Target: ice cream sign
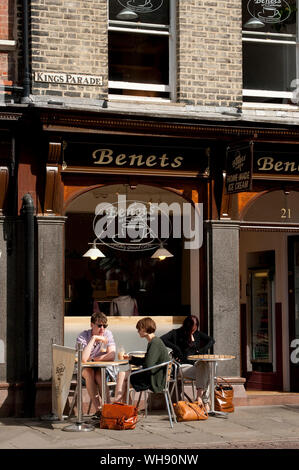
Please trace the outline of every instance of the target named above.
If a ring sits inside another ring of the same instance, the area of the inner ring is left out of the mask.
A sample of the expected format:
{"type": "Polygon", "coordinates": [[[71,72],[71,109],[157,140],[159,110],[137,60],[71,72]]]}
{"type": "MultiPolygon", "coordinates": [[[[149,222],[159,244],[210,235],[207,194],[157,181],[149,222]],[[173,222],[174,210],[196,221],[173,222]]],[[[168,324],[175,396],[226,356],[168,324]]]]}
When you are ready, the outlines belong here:
{"type": "Polygon", "coordinates": [[[291,8],[288,2],[284,0],[249,0],[247,6],[248,11],[251,16],[261,21],[266,24],[282,23],[287,20],[290,16],[292,12],[291,8]]]}

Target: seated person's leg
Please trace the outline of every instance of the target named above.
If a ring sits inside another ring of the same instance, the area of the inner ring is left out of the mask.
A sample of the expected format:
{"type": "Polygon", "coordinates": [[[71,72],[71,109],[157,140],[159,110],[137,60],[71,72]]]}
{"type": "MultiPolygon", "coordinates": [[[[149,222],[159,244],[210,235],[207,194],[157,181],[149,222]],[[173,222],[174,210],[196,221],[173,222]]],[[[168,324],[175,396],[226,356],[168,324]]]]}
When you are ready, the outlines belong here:
{"type": "Polygon", "coordinates": [[[200,396],[202,399],[203,403],[209,407],[208,405],[209,401],[209,391],[208,393],[209,387],[210,375],[209,364],[206,362],[201,361],[196,364],[196,385],[200,390],[200,396]]]}
{"type": "Polygon", "coordinates": [[[86,385],[87,390],[93,405],[97,413],[100,409],[100,398],[98,389],[98,385],[95,380],[95,373],[93,369],[91,368],[83,368],[82,373],[83,378],[85,379],[86,385]]]}
{"type": "Polygon", "coordinates": [[[117,377],[117,381],[116,385],[115,392],[114,402],[121,402],[125,403],[126,401],[127,388],[127,384],[129,373],[131,371],[120,371],[117,377]]]}

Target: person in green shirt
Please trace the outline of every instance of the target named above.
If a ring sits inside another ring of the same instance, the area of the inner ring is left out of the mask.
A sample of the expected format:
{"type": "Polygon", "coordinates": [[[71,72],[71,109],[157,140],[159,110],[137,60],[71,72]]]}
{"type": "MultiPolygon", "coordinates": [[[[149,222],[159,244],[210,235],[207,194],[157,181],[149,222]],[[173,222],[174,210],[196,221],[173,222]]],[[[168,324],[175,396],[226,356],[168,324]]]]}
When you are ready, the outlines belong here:
{"type": "MultiPolygon", "coordinates": [[[[170,360],[168,352],[163,342],[160,338],[155,336],[156,324],[152,318],[148,317],[138,320],[136,328],[141,338],[145,338],[148,342],[146,354],[143,358],[131,356],[128,363],[135,365],[140,366],[144,369],[170,360]]],[[[139,392],[144,390],[149,389],[156,393],[162,391],[165,381],[166,367],[158,368],[131,376],[130,381],[134,389],[139,392]]],[[[121,371],[118,375],[114,402],[126,402],[127,381],[130,373],[130,371],[125,372],[121,371]]],[[[124,356],[125,358],[130,356],[124,356]]]]}

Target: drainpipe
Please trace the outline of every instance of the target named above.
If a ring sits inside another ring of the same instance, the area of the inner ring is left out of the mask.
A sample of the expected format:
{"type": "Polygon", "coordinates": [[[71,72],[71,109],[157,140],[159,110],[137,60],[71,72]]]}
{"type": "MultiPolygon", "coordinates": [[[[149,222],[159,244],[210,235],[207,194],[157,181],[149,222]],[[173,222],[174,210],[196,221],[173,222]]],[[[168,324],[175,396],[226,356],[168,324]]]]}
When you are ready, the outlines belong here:
{"type": "Polygon", "coordinates": [[[31,82],[30,73],[29,47],[29,5],[28,0],[23,0],[23,65],[24,69],[23,82],[23,97],[21,101],[25,103],[31,102],[30,97],[29,99],[31,82]]]}
{"type": "Polygon", "coordinates": [[[36,361],[35,354],[35,302],[34,263],[35,259],[34,252],[34,212],[35,210],[31,194],[25,194],[22,199],[23,202],[21,212],[24,222],[24,239],[25,261],[25,334],[25,373],[24,396],[24,412],[27,417],[34,417],[35,391],[35,365],[36,361]]]}

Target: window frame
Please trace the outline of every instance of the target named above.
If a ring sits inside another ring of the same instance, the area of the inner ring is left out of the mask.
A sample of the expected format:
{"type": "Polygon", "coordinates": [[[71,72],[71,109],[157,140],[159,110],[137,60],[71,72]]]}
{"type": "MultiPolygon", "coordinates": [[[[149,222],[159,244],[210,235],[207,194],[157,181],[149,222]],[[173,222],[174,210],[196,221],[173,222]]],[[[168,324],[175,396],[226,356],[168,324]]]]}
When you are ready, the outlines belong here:
{"type": "MultiPolygon", "coordinates": [[[[297,0],[296,29],[296,34],[286,33],[273,33],[258,31],[246,30],[242,29],[242,49],[245,42],[251,42],[256,44],[261,43],[274,46],[277,45],[291,45],[296,48],[296,75],[295,80],[299,80],[299,60],[298,56],[299,40],[299,14],[298,10],[299,6],[299,1],[297,0]],[[278,38],[286,38],[285,40],[278,38]],[[248,37],[250,36],[256,36],[254,37],[248,37]],[[272,35],[273,39],[270,39],[272,35]]],[[[243,88],[243,97],[258,98],[273,98],[292,99],[293,95],[293,91],[254,89],[243,88]]],[[[243,104],[251,106],[254,103],[246,100],[243,104]]],[[[271,105],[271,103],[263,103],[257,102],[258,105],[271,105]]],[[[278,104],[273,101],[273,105],[278,104]]],[[[286,105],[280,104],[281,107],[286,105]]],[[[243,24],[243,17],[242,19],[242,26],[243,24]]]]}
{"type": "Polygon", "coordinates": [[[110,80],[108,78],[108,100],[150,101],[157,102],[157,101],[168,102],[176,101],[177,96],[176,95],[176,7],[175,2],[169,1],[169,25],[145,23],[138,23],[139,28],[130,28],[134,23],[127,21],[109,20],[109,1],[107,2],[108,14],[108,33],[111,31],[132,33],[137,34],[147,34],[163,36],[168,36],[169,63],[168,72],[168,84],[156,84],[136,82],[130,82],[110,80]],[[117,89],[141,91],[156,91],[170,94],[167,98],[159,97],[154,97],[135,95],[119,95],[109,93],[112,89],[117,89]]]}

